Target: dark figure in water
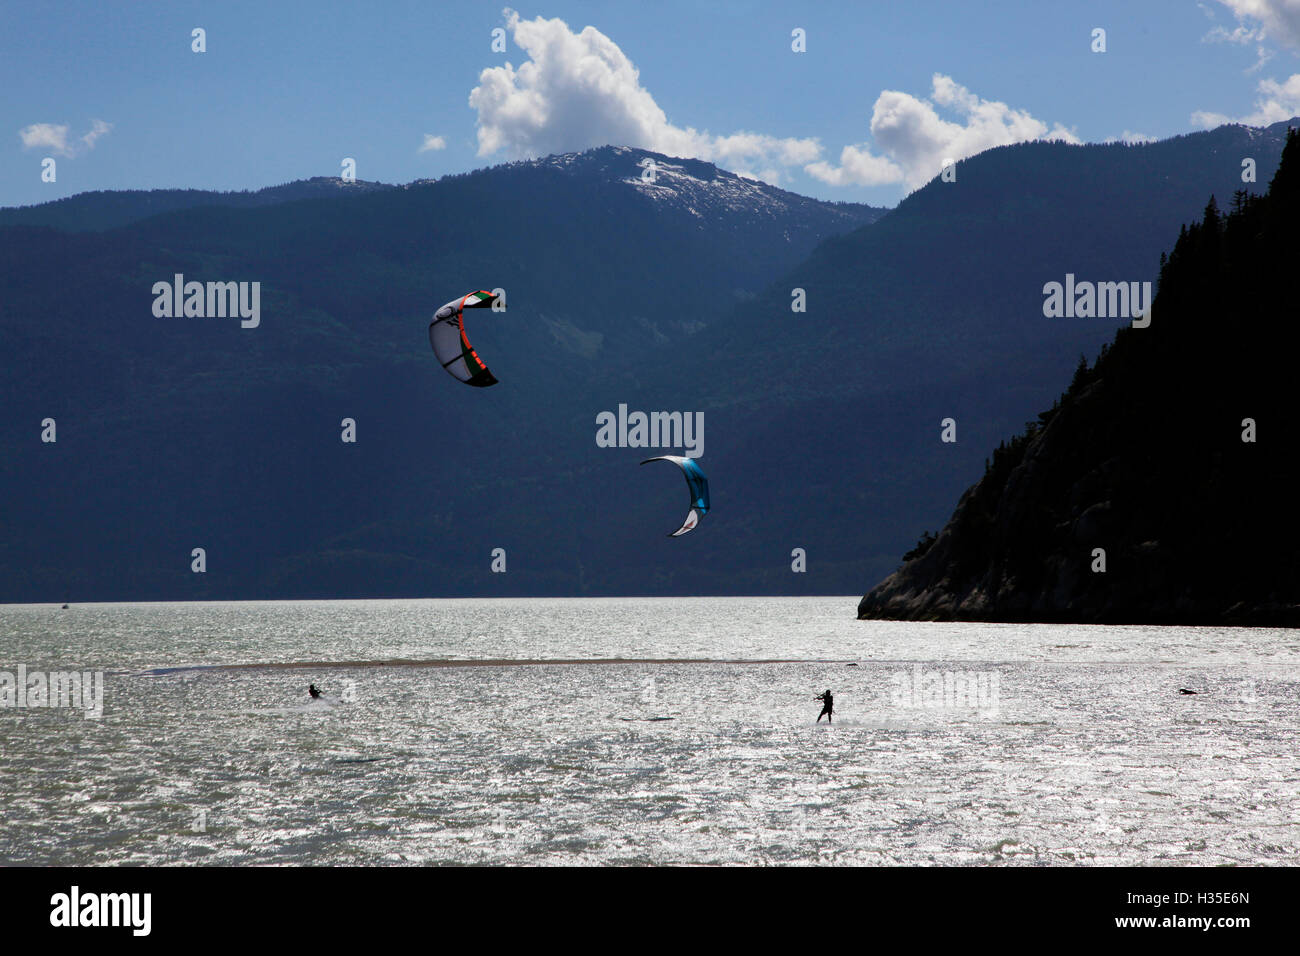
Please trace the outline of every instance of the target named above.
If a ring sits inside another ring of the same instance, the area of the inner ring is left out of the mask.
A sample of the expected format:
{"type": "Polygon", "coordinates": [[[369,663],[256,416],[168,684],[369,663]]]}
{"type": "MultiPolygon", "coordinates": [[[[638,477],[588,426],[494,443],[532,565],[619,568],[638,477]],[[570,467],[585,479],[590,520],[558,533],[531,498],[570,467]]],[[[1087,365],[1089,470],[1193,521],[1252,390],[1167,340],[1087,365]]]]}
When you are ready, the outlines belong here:
{"type": "Polygon", "coordinates": [[[1190,689],[1181,688],[1179,692],[1182,695],[1195,695],[1199,692],[1190,689]]]}
{"type": "Polygon", "coordinates": [[[819,723],[822,716],[826,716],[828,720],[828,724],[833,723],[832,717],[833,713],[833,695],[829,689],[821,695],[817,695],[813,700],[820,700],[824,701],[824,707],[817,719],[819,723]]]}
{"type": "Polygon", "coordinates": [[[309,684],[309,693],[312,698],[316,699],[321,697],[321,691],[313,684],[309,684]]]}

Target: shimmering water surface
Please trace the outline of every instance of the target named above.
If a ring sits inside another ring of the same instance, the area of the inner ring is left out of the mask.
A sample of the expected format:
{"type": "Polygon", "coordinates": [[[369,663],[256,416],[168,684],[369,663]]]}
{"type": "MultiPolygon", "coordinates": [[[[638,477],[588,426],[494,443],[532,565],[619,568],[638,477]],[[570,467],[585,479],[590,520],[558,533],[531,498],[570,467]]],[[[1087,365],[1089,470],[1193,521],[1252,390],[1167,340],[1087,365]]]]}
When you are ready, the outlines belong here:
{"type": "Polygon", "coordinates": [[[1300,848],[1300,633],[1290,630],[856,622],[854,598],[796,598],[357,601],[0,607],[0,671],[104,670],[107,686],[102,719],[64,708],[0,708],[0,864],[427,864],[1295,864],[1300,848]],[[836,721],[817,725],[816,693],[835,692],[836,721]],[[311,703],[305,689],[314,680],[328,696],[311,703]],[[968,680],[984,697],[953,696],[968,680]]]}

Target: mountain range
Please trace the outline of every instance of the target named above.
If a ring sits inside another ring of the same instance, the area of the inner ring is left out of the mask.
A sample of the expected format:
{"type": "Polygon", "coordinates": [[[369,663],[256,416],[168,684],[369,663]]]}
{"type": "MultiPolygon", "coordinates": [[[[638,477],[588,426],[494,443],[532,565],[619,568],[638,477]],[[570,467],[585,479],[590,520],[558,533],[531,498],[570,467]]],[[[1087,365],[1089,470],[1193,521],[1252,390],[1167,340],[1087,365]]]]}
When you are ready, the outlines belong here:
{"type": "Polygon", "coordinates": [[[889,211],[808,199],[701,163],[619,146],[523,162],[403,187],[312,180],[259,194],[101,194],[0,213],[0,328],[6,351],[0,489],[6,502],[0,546],[0,601],[506,594],[848,593],[882,577],[978,474],[988,449],[1051,401],[1083,352],[1093,352],[1127,320],[1045,318],[1042,287],[1069,274],[1101,281],[1154,280],[1170,235],[1215,195],[1241,189],[1241,159],[1254,159],[1262,183],[1275,172],[1286,130],[1227,127],[1149,145],[1029,143],[992,150],[958,164],[956,182],[933,181],[889,211]],[[636,462],[661,450],[598,447],[595,416],[619,409],[701,412],[714,509],[695,533],[669,540],[687,505],[681,482],[636,462]],[[436,306],[474,288],[506,290],[508,311],[474,318],[468,335],[501,384],[485,390],[463,388],[432,362],[425,329],[436,306]],[[151,288],[179,274],[187,280],[260,282],[261,324],[243,329],[236,318],[156,318],[151,288]],[[507,574],[490,572],[492,548],[507,552],[507,574]],[[943,418],[956,420],[956,443],[939,441],[943,418]],[[40,441],[44,419],[57,421],[57,443],[40,441]],[[191,572],[193,548],[206,549],[207,571],[191,572]],[[340,441],[345,417],[356,421],[356,443],[340,441]],[[805,550],[807,571],[792,571],[794,549],[805,550]],[[807,311],[791,310],[801,288],[807,311]]]}

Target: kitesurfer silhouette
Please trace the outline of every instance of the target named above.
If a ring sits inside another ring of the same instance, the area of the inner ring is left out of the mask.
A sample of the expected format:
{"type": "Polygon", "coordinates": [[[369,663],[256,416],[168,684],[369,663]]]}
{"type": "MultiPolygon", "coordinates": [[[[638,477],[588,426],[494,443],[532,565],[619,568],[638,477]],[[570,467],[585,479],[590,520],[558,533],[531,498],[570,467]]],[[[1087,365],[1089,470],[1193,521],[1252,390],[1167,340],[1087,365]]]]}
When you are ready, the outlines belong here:
{"type": "Polygon", "coordinates": [[[832,723],[833,707],[833,695],[828,688],[822,695],[817,695],[813,700],[820,700],[824,701],[824,707],[817,719],[819,723],[822,716],[826,716],[828,720],[828,724],[832,723]]]}
{"type": "Polygon", "coordinates": [[[321,697],[321,692],[313,683],[309,685],[309,693],[312,698],[316,699],[321,697]]]}

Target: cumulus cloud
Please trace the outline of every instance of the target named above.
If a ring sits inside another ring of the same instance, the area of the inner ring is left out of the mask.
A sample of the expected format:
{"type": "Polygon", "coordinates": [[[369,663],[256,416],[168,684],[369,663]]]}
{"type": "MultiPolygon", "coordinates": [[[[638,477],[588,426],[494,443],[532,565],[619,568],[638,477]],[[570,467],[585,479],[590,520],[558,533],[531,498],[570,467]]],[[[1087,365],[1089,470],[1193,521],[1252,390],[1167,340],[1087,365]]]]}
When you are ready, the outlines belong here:
{"type": "Polygon", "coordinates": [[[446,142],[444,137],[431,134],[425,134],[419,152],[437,151],[446,148],[446,142]]]}
{"type": "Polygon", "coordinates": [[[1257,87],[1259,95],[1256,100],[1254,112],[1237,118],[1220,113],[1205,111],[1195,111],[1190,121],[1205,128],[1210,128],[1228,123],[1239,123],[1251,126],[1265,126],[1300,115],[1300,74],[1294,74],[1282,82],[1270,79],[1261,80],[1257,87]]]}
{"type": "Polygon", "coordinates": [[[1031,140],[1050,139],[1079,143],[1074,133],[1058,124],[1052,127],[1022,110],[1016,110],[1001,102],[984,100],[945,75],[936,73],[932,78],[932,90],[929,100],[896,90],[883,91],[875,102],[869,127],[876,152],[867,144],[844,147],[838,167],[822,161],[806,165],[806,172],[832,185],[858,184],[875,185],[900,181],[915,189],[938,174],[945,160],[960,160],[993,147],[1031,140]],[[939,108],[958,118],[957,122],[940,117],[939,108]]]}
{"type": "Polygon", "coordinates": [[[747,130],[721,135],[673,124],[640,81],[638,69],[614,41],[590,25],[575,33],[562,19],[524,19],[510,9],[504,10],[508,31],[527,58],[517,67],[511,63],[482,70],[468,103],[477,113],[478,152],[481,157],[501,152],[514,159],[580,150],[607,144],[632,145],[668,154],[714,161],[748,177],[777,184],[790,170],[799,168],[826,183],[839,186],[904,184],[915,189],[938,173],[944,159],[959,160],[994,146],[1042,138],[1079,142],[1073,132],[1058,125],[1051,127],[1024,111],[981,98],[943,74],[935,74],[929,100],[887,89],[877,97],[870,125],[873,143],[844,146],[836,164],[823,160],[821,143],[815,138],[783,138],[747,130]]]}
{"type": "Polygon", "coordinates": [[[73,157],[82,152],[92,149],[98,139],[105,135],[112,129],[112,125],[96,118],[89,132],[76,139],[70,139],[70,127],[66,124],[56,124],[44,123],[32,124],[20,130],[18,134],[25,149],[42,149],[64,157],[73,157]]]}
{"type": "Polygon", "coordinates": [[[511,63],[483,70],[468,102],[478,112],[477,131],[480,157],[503,151],[511,158],[524,158],[614,144],[635,146],[675,156],[694,157],[717,162],[746,175],[772,182],[780,178],[781,169],[816,161],[822,150],[816,139],[782,138],[760,133],[740,131],[725,136],[674,125],[644,87],[632,62],[614,41],[590,25],[577,34],[560,18],[525,20],[508,8],[504,16],[515,43],[528,57],[517,69],[511,63]]]}

